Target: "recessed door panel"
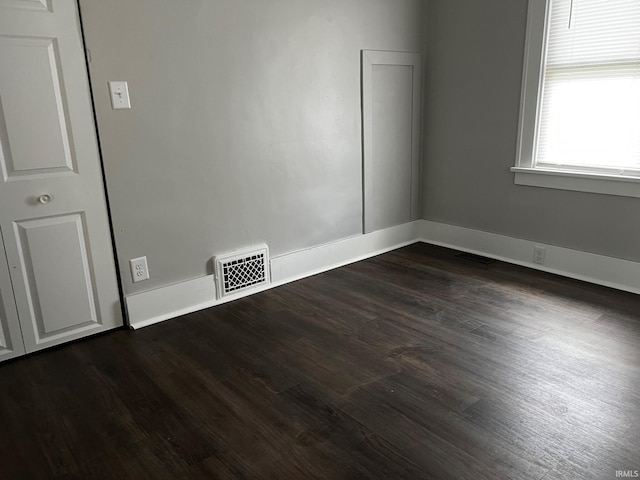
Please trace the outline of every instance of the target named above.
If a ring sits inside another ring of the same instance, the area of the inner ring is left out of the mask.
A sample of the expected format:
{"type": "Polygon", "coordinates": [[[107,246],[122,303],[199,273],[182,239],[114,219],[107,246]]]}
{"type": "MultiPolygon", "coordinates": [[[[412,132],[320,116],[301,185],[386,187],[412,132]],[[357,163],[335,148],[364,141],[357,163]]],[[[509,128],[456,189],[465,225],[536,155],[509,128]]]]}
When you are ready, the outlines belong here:
{"type": "Polygon", "coordinates": [[[0,65],[11,65],[11,68],[0,68],[0,160],[4,179],[51,173],[70,172],[74,171],[73,150],[69,125],[68,110],[61,86],[61,77],[58,48],[55,40],[46,38],[28,38],[0,37],[0,65]]]}
{"type": "Polygon", "coordinates": [[[81,214],[72,214],[49,218],[37,219],[15,223],[15,232],[20,255],[20,260],[31,320],[35,334],[34,341],[38,343],[60,334],[99,323],[96,311],[93,276],[90,267],[87,253],[86,228],[81,214]]]}
{"type": "Polygon", "coordinates": [[[419,192],[420,88],[420,55],[415,53],[376,51],[363,51],[362,60],[363,141],[364,205],[363,232],[367,233],[410,222],[418,218],[419,192]]]}
{"type": "Polygon", "coordinates": [[[8,270],[2,247],[2,237],[0,234],[0,361],[5,360],[20,355],[24,353],[24,345],[21,333],[16,309],[8,270]]]}
{"type": "Polygon", "coordinates": [[[11,344],[7,337],[7,333],[8,328],[7,321],[7,316],[5,312],[4,304],[2,300],[2,292],[0,289],[0,354],[4,351],[11,348],[11,344]]]}
{"type": "Polygon", "coordinates": [[[372,142],[373,146],[370,167],[373,171],[371,177],[371,201],[369,205],[372,214],[370,218],[370,229],[377,230],[409,222],[411,217],[411,177],[412,163],[411,150],[413,90],[412,86],[413,68],[405,65],[373,65],[372,86],[372,142]]]}
{"type": "Polygon", "coordinates": [[[15,311],[10,311],[13,303],[9,296],[12,292],[0,288],[0,360],[4,360],[24,354],[24,346],[17,320],[17,316],[15,315],[15,311]],[[9,297],[9,301],[5,303],[5,297],[9,297]]]}
{"type": "Polygon", "coordinates": [[[43,11],[50,10],[51,6],[50,4],[50,0],[0,0],[0,9],[4,8],[23,9],[30,10],[43,11]]]}

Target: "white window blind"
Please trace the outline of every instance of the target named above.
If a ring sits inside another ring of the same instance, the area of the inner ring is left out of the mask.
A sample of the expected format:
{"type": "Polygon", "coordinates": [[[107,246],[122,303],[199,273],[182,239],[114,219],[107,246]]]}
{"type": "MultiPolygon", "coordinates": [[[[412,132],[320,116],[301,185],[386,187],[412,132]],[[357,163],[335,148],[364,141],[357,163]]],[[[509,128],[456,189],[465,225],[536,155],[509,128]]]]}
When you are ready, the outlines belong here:
{"type": "Polygon", "coordinates": [[[636,176],[640,175],[640,0],[552,0],[547,32],[546,54],[543,69],[543,86],[538,121],[535,166],[636,176]]]}

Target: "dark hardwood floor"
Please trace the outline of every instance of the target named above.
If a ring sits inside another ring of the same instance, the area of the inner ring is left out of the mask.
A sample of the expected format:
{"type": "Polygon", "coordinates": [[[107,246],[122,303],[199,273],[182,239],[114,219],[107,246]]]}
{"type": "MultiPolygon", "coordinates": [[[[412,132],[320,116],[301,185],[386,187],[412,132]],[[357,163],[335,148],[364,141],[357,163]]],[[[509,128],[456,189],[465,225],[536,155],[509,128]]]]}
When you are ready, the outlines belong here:
{"type": "Polygon", "coordinates": [[[548,480],[615,479],[617,470],[640,470],[640,297],[498,262],[486,265],[458,257],[451,250],[418,244],[224,305],[133,332],[121,330],[0,365],[0,479],[192,479],[525,479],[548,480]]]}

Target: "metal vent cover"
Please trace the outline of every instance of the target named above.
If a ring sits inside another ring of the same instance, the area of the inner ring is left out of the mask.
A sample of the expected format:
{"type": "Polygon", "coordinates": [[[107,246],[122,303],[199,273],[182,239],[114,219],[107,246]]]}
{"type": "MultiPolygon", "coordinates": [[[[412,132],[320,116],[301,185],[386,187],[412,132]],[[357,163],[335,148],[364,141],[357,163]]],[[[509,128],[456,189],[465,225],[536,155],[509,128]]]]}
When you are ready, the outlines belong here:
{"type": "Polygon", "coordinates": [[[262,245],[244,251],[227,254],[214,257],[216,284],[219,299],[220,298],[258,287],[258,286],[270,283],[268,246],[262,245]]]}

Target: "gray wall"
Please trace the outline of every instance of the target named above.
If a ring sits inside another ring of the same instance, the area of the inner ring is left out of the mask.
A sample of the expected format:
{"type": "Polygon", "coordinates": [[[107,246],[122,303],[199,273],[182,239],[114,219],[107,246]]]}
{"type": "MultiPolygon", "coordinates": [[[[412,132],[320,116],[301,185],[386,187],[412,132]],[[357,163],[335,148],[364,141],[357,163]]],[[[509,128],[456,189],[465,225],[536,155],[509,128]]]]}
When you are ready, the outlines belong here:
{"type": "Polygon", "coordinates": [[[429,0],[427,9],[425,127],[422,216],[426,219],[640,262],[640,200],[636,199],[514,185],[509,169],[515,161],[527,0],[429,0]]]}
{"type": "Polygon", "coordinates": [[[109,195],[125,295],[211,273],[210,256],[265,241],[275,256],[362,233],[360,81],[360,49],[421,51],[423,26],[423,0],[80,0],[87,45],[91,53],[90,69],[109,195]],[[111,111],[107,91],[108,80],[128,80],[133,110],[111,111]],[[133,285],[129,279],[128,258],[147,255],[151,280],[133,285]]]}

